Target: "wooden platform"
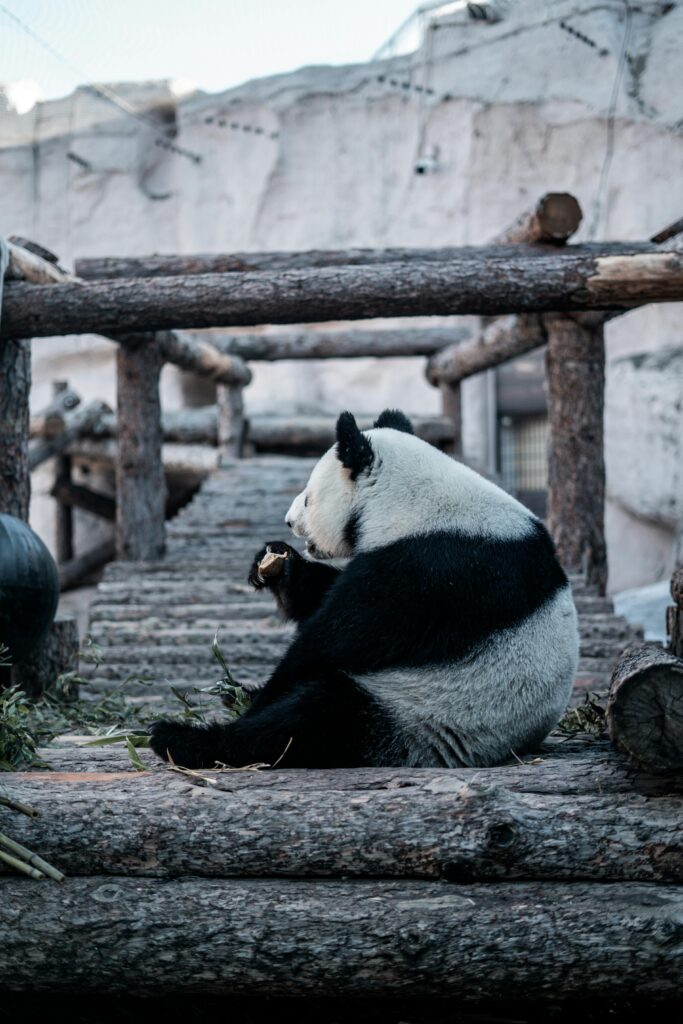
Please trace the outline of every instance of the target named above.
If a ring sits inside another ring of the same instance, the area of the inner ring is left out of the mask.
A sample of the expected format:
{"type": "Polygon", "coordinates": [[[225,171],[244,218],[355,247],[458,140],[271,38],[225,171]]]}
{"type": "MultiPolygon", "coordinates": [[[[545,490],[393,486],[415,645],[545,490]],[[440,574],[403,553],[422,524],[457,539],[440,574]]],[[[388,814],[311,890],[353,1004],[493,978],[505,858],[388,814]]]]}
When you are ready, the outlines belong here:
{"type": "MultiPolygon", "coordinates": [[[[168,693],[169,684],[181,687],[210,684],[220,674],[210,648],[217,628],[221,647],[235,677],[248,685],[264,681],[288,644],[293,628],[277,618],[274,602],[268,595],[257,594],[245,583],[252,557],[265,541],[281,539],[296,543],[283,520],[292,498],[302,489],[315,460],[283,457],[265,457],[228,463],[208,479],[192,502],[169,524],[167,554],[163,561],[148,563],[112,563],[107,569],[91,610],[90,634],[103,651],[103,664],[88,671],[92,689],[122,687],[129,693],[160,697],[168,693]],[[134,677],[143,675],[147,681],[142,687],[134,677]]],[[[614,613],[612,603],[578,580],[573,580],[575,599],[580,616],[581,655],[575,700],[582,700],[586,690],[605,690],[615,656],[628,642],[641,636],[640,632],[614,613]]]]}

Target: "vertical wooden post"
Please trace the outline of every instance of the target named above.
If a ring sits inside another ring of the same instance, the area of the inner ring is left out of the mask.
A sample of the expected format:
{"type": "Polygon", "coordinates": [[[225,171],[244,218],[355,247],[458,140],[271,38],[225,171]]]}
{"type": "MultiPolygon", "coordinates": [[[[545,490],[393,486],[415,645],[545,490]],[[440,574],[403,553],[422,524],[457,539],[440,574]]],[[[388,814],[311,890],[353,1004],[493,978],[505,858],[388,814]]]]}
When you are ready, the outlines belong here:
{"type": "Polygon", "coordinates": [[[223,455],[234,458],[241,458],[245,431],[245,426],[243,396],[243,384],[224,385],[218,384],[216,390],[217,414],[217,439],[219,449],[223,455]]]}
{"type": "Polygon", "coordinates": [[[451,421],[453,429],[453,455],[460,460],[463,454],[462,439],[462,392],[460,383],[453,384],[443,383],[439,385],[441,394],[443,415],[451,421]]]}
{"type": "Polygon", "coordinates": [[[30,487],[30,473],[28,464],[29,414],[29,398],[31,382],[31,352],[29,339],[15,340],[0,341],[0,512],[15,516],[27,522],[29,517],[30,487]]]}
{"type": "MultiPolygon", "coordinates": [[[[55,525],[55,547],[58,563],[69,561],[74,557],[73,540],[73,508],[56,498],[55,525]]],[[[72,458],[67,455],[58,455],[55,460],[54,486],[56,490],[63,484],[71,485],[72,480],[72,458]]],[[[64,381],[54,381],[53,386],[53,396],[57,396],[68,389],[68,383],[64,381]]]]}
{"type": "Polygon", "coordinates": [[[604,333],[602,325],[590,326],[567,317],[546,316],[545,321],[548,337],[547,368],[550,431],[549,464],[548,524],[564,568],[583,571],[588,583],[597,585],[601,594],[605,592],[607,573],[606,549],[604,527],[605,474],[603,430],[605,367],[604,333]]]}
{"type": "Polygon", "coordinates": [[[683,659],[683,564],[673,573],[671,581],[671,594],[675,605],[667,608],[667,630],[669,637],[669,648],[671,653],[683,659]]]}
{"type": "Polygon", "coordinates": [[[117,356],[118,417],[118,457],[116,471],[117,506],[116,515],[116,551],[118,560],[153,560],[161,557],[165,548],[165,518],[166,488],[162,460],[162,437],[159,381],[163,360],[159,346],[153,341],[143,342],[131,338],[120,342],[117,356]]]}

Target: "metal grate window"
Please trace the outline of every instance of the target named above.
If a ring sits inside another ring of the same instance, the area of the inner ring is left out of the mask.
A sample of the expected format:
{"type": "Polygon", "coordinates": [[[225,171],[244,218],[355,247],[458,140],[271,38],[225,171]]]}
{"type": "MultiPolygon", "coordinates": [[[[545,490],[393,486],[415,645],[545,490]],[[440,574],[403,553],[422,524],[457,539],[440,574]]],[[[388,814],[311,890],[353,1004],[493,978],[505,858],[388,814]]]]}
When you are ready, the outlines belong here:
{"type": "Polygon", "coordinates": [[[546,414],[520,417],[502,416],[499,421],[499,466],[502,486],[539,515],[544,515],[547,494],[549,422],[546,414]]]}

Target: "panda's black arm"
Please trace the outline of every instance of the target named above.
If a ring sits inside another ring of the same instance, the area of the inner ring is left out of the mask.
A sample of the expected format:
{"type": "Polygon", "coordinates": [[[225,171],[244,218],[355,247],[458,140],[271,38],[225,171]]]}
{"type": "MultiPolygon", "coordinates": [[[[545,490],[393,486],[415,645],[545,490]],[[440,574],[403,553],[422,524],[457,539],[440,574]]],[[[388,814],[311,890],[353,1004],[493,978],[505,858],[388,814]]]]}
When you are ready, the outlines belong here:
{"type": "Polygon", "coordinates": [[[305,559],[291,546],[283,542],[269,542],[255,557],[249,577],[249,582],[257,589],[267,588],[272,592],[284,617],[301,624],[308,619],[318,610],[330,588],[340,576],[341,571],[330,565],[305,559]],[[288,555],[278,575],[264,579],[259,575],[258,568],[259,563],[264,557],[267,551],[288,555]]]}

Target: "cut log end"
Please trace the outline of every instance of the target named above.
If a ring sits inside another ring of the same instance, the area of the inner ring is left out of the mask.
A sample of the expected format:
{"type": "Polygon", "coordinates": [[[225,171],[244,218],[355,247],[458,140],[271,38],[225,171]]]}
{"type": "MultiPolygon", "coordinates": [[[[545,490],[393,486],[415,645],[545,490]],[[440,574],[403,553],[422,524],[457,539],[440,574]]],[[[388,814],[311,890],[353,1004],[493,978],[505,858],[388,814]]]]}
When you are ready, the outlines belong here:
{"type": "Polygon", "coordinates": [[[622,653],[613,672],[607,708],[607,721],[610,738],[625,752],[641,765],[651,770],[671,772],[683,769],[683,661],[653,643],[630,646],[622,653]]]}

